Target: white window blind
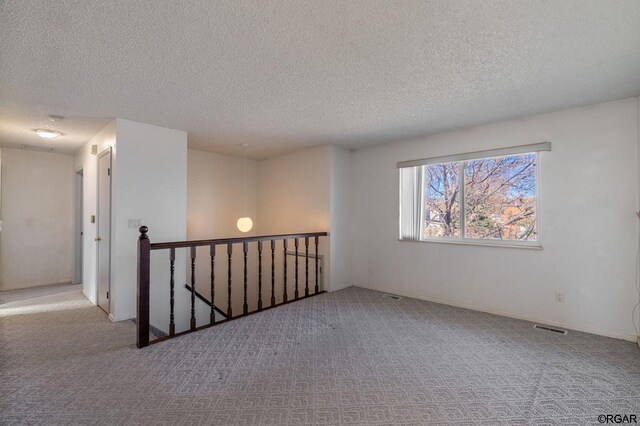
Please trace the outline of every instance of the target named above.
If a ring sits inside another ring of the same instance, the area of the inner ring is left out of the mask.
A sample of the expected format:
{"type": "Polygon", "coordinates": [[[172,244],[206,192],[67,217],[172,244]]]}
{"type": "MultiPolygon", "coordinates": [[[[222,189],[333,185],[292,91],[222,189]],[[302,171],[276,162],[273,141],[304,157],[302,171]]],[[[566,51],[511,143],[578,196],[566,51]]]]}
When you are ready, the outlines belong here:
{"type": "Polygon", "coordinates": [[[421,167],[400,168],[400,238],[406,240],[419,240],[421,236],[423,212],[422,193],[424,174],[424,169],[421,167]]]}
{"type": "Polygon", "coordinates": [[[491,157],[496,157],[527,153],[546,151],[551,151],[551,142],[544,142],[540,143],[532,144],[496,149],[480,151],[428,158],[398,162],[397,168],[405,168],[433,164],[447,163],[454,162],[491,157]]]}

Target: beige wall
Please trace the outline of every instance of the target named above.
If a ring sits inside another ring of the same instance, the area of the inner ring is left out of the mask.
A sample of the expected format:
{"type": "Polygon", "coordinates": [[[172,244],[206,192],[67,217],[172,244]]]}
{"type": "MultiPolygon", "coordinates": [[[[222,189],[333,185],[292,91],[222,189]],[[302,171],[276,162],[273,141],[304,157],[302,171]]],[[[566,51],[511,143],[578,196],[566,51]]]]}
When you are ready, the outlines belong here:
{"type": "Polygon", "coordinates": [[[259,229],[260,234],[288,233],[325,231],[329,230],[330,214],[330,175],[331,145],[325,145],[265,159],[258,162],[258,195],[259,229]]]}
{"type": "Polygon", "coordinates": [[[352,153],[348,150],[330,145],[324,145],[258,161],[258,198],[259,230],[260,234],[270,234],[329,231],[329,239],[321,238],[320,254],[324,256],[324,290],[334,291],[351,285],[351,248],[350,227],[351,169],[352,153]]]}
{"type": "Polygon", "coordinates": [[[188,212],[187,235],[188,239],[208,239],[256,235],[257,224],[257,161],[252,159],[246,159],[246,213],[254,220],[254,228],[247,234],[241,233],[236,226],[236,222],[243,212],[243,158],[189,149],[187,153],[188,163],[188,212]]]}
{"type": "MultiPolygon", "coordinates": [[[[189,240],[237,237],[257,235],[258,222],[257,213],[257,160],[246,159],[246,215],[254,220],[254,227],[249,233],[242,233],[237,229],[236,222],[243,213],[243,158],[195,150],[187,150],[187,213],[187,236],[189,240]]],[[[242,312],[243,296],[242,278],[243,274],[243,260],[242,245],[236,244],[233,249],[233,264],[232,273],[234,280],[232,295],[232,307],[235,314],[242,312]]],[[[207,297],[210,295],[210,259],[209,246],[196,249],[196,289],[207,297]]],[[[218,278],[215,305],[226,311],[228,299],[226,288],[227,267],[226,246],[218,246],[215,273],[218,278]]],[[[257,285],[256,244],[252,243],[248,260],[248,287],[251,293],[248,302],[250,310],[256,309],[257,301],[257,285]]],[[[190,282],[190,268],[187,268],[187,276],[183,282],[190,282]]],[[[178,250],[178,254],[183,251],[189,263],[189,257],[185,250],[178,250]]],[[[176,290],[184,293],[188,292],[184,288],[176,290]]]]}
{"type": "MultiPolygon", "coordinates": [[[[330,177],[331,145],[325,145],[265,159],[258,161],[258,195],[259,233],[263,235],[274,234],[299,233],[329,231],[330,219],[330,177]]],[[[324,257],[324,283],[319,286],[325,290],[330,290],[330,248],[327,238],[320,238],[320,255],[324,257]]],[[[276,278],[278,285],[283,281],[282,254],[282,241],[277,241],[276,260],[277,265],[276,278]]],[[[293,258],[288,256],[288,294],[293,295],[293,258]]],[[[288,251],[294,250],[293,241],[288,241],[288,251]]],[[[304,250],[302,241],[299,249],[304,250]]],[[[276,294],[277,301],[281,295],[276,294]]]]}
{"type": "Polygon", "coordinates": [[[2,222],[2,231],[0,231],[0,290],[31,287],[46,284],[70,282],[72,278],[73,260],[72,224],[73,192],[73,156],[66,155],[2,148],[2,205],[0,215],[2,222]]]}

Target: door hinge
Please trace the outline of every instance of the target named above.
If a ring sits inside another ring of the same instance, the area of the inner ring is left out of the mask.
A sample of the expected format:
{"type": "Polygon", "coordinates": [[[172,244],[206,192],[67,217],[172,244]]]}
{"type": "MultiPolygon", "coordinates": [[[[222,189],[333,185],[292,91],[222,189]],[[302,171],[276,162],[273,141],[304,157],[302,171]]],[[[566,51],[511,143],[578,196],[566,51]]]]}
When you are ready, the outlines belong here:
{"type": "Polygon", "coordinates": [[[109,167],[107,170],[107,175],[110,176],[111,170],[109,167]]]}
{"type": "Polygon", "coordinates": [[[107,291],[106,294],[106,298],[109,299],[109,291],[107,291]]]}

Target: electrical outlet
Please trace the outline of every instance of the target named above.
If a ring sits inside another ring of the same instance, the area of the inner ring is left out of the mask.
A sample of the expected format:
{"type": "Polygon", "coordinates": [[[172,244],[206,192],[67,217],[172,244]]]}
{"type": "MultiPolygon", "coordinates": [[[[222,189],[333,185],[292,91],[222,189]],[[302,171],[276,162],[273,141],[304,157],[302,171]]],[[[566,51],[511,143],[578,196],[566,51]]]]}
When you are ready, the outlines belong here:
{"type": "Polygon", "coordinates": [[[565,300],[565,296],[564,291],[556,291],[555,294],[555,298],[556,302],[564,302],[565,300]]]}

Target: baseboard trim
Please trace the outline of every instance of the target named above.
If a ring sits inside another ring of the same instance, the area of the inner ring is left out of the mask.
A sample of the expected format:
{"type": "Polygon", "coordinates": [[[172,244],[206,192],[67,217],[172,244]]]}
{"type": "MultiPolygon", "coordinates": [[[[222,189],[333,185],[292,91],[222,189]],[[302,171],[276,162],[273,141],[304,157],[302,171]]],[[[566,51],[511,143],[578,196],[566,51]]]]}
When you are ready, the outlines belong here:
{"type": "Polygon", "coordinates": [[[452,306],[483,312],[532,322],[537,322],[557,327],[618,339],[633,342],[637,342],[640,347],[640,338],[634,335],[611,332],[604,330],[588,326],[584,326],[572,323],[551,320],[534,316],[520,314],[512,312],[499,310],[462,303],[445,299],[430,297],[407,292],[390,291],[386,289],[371,286],[359,285],[354,286],[390,294],[394,294],[406,297],[452,306]]]}
{"type": "Polygon", "coordinates": [[[340,286],[336,288],[332,288],[327,290],[328,293],[332,293],[338,291],[355,286],[351,283],[349,283],[343,286],[340,286]]]}
{"type": "Polygon", "coordinates": [[[135,318],[135,315],[127,314],[118,316],[114,316],[111,312],[108,316],[109,320],[112,322],[117,322],[129,320],[135,318]]]}
{"type": "Polygon", "coordinates": [[[83,287],[82,292],[82,293],[92,304],[97,305],[97,303],[93,300],[92,299],[87,292],[86,292],[83,287]]]}
{"type": "Polygon", "coordinates": [[[57,286],[68,285],[75,285],[70,281],[55,281],[51,282],[36,283],[25,285],[9,285],[3,284],[0,290],[1,292],[9,291],[22,290],[33,289],[43,287],[57,286]]]}

